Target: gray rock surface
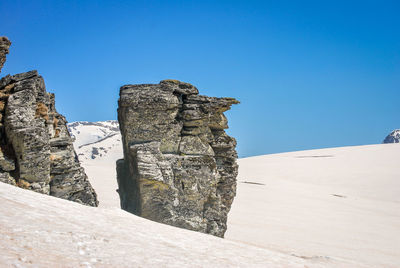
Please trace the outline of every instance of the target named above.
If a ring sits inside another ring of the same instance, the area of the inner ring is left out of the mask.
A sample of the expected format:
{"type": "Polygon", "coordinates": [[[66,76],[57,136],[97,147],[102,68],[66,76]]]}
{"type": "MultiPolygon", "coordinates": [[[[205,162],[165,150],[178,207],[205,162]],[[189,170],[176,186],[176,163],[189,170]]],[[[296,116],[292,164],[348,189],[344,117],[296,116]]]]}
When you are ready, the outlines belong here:
{"type": "Polygon", "coordinates": [[[6,56],[9,52],[9,48],[11,44],[7,37],[0,37],[0,72],[6,60],[6,56]]]}
{"type": "Polygon", "coordinates": [[[7,75],[0,80],[0,181],[18,186],[23,188],[92,206],[98,206],[97,197],[78,161],[72,144],[72,140],[66,126],[66,118],[56,112],[54,94],[48,93],[45,88],[44,80],[35,70],[11,76],[7,75]]]}
{"type": "Polygon", "coordinates": [[[383,143],[400,143],[400,129],[395,129],[397,130],[393,130],[384,140],[383,143]]]}
{"type": "Polygon", "coordinates": [[[224,129],[228,128],[227,120],[223,113],[239,102],[232,98],[217,98],[198,95],[198,90],[190,84],[174,80],[165,80],[157,84],[128,85],[121,87],[118,112],[118,116],[123,143],[124,159],[117,160],[117,176],[121,206],[125,210],[146,218],[171,225],[223,237],[226,229],[227,216],[236,192],[236,177],[238,172],[236,147],[236,140],[225,133],[224,129]]]}

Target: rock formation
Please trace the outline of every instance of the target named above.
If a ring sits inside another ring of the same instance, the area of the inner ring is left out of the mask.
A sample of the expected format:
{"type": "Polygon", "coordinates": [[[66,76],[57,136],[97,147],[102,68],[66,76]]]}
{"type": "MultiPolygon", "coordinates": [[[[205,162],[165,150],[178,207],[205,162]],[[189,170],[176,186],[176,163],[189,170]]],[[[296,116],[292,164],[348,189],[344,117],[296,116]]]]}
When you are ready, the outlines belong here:
{"type": "Polygon", "coordinates": [[[384,140],[383,143],[400,143],[400,129],[395,129],[397,130],[393,130],[384,140]]]}
{"type": "Polygon", "coordinates": [[[6,60],[6,54],[10,53],[9,52],[9,48],[11,44],[11,42],[5,37],[0,37],[0,72],[6,60]]]}
{"type": "Polygon", "coordinates": [[[124,159],[117,160],[117,176],[121,206],[125,210],[146,218],[171,225],[223,237],[226,230],[227,216],[236,192],[236,178],[238,171],[235,139],[227,135],[224,130],[228,127],[226,118],[223,113],[239,102],[232,98],[217,98],[198,95],[198,89],[190,84],[174,80],[165,80],[157,84],[127,85],[120,88],[118,116],[123,142],[124,159]]]}
{"type": "Polygon", "coordinates": [[[0,181],[42,193],[92,206],[98,206],[97,197],[77,159],[67,127],[65,117],[57,113],[55,106],[55,99],[54,94],[46,92],[44,81],[38,74],[36,70],[11,76],[7,75],[0,80],[0,181]]]}

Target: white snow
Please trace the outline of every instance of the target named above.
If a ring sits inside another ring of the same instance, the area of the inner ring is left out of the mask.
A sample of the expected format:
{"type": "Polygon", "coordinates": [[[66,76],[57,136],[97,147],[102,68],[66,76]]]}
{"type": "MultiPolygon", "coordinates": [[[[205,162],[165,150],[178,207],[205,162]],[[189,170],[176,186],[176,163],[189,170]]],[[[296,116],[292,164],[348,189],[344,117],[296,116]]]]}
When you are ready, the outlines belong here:
{"type": "Polygon", "coordinates": [[[141,218],[118,209],[95,208],[22,189],[0,182],[0,267],[321,267],[341,265],[350,265],[354,267],[362,267],[357,264],[327,259],[306,259],[223,239],[154,222],[141,218]]]}
{"type": "Polygon", "coordinates": [[[119,197],[116,191],[118,187],[116,177],[116,160],[123,158],[122,142],[121,135],[118,129],[118,122],[113,119],[108,121],[92,122],[76,122],[68,124],[71,135],[75,137],[74,146],[79,159],[87,174],[93,187],[94,187],[100,201],[99,207],[120,207],[119,197]],[[94,148],[99,154],[93,154],[94,148]]]}
{"type": "MultiPolygon", "coordinates": [[[[400,267],[400,144],[380,144],[374,145],[333,148],[268,155],[239,159],[238,191],[231,210],[228,216],[228,229],[225,239],[284,253],[290,256],[299,256],[306,261],[333,263],[351,263],[350,267],[361,263],[371,267],[400,267]]],[[[122,146],[120,136],[113,136],[94,146],[109,147],[113,148],[100,157],[94,159],[90,157],[90,150],[83,151],[79,149],[86,156],[81,161],[99,197],[100,207],[119,208],[115,167],[115,161],[122,157],[122,146]]]]}
{"type": "Polygon", "coordinates": [[[400,267],[400,144],[382,144],[376,145],[335,148],[276,154],[239,159],[238,190],[228,220],[228,230],[224,238],[306,257],[320,256],[350,260],[367,264],[373,267],[400,267]],[[260,184],[244,183],[252,182],[260,184]]]}

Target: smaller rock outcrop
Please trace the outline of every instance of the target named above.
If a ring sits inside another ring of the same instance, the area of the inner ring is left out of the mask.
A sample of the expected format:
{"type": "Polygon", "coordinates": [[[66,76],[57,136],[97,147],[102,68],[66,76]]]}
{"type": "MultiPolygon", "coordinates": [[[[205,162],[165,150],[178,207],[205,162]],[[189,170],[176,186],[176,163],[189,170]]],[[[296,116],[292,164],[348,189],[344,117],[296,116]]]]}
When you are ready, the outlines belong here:
{"type": "Polygon", "coordinates": [[[66,118],[56,112],[54,94],[46,92],[44,80],[36,71],[29,72],[5,77],[0,80],[0,181],[16,185],[23,188],[96,207],[98,203],[96,195],[78,161],[73,147],[72,140],[66,126],[66,118]]]}
{"type": "Polygon", "coordinates": [[[384,140],[383,143],[400,143],[400,129],[395,129],[397,130],[393,130],[384,140]]]}
{"type": "Polygon", "coordinates": [[[0,37],[0,72],[6,60],[6,56],[9,52],[9,48],[11,44],[7,37],[0,37]]]}
{"type": "MultiPolygon", "coordinates": [[[[47,92],[43,78],[35,70],[29,72],[3,77],[0,81],[0,181],[27,189],[92,206],[98,206],[97,196],[78,160],[72,144],[73,141],[67,129],[65,117],[57,113],[55,106],[55,95],[47,92]]],[[[1,64],[4,63],[10,42],[5,38],[0,38],[0,48],[1,64]]]]}
{"type": "Polygon", "coordinates": [[[157,84],[128,85],[121,87],[118,112],[118,116],[123,142],[124,159],[117,160],[117,176],[122,209],[155,221],[179,227],[223,237],[226,230],[227,216],[236,192],[236,177],[238,172],[236,147],[236,140],[225,133],[224,129],[228,128],[227,119],[223,113],[239,102],[232,98],[218,98],[199,95],[197,88],[190,84],[174,80],[165,80],[157,84]]]}

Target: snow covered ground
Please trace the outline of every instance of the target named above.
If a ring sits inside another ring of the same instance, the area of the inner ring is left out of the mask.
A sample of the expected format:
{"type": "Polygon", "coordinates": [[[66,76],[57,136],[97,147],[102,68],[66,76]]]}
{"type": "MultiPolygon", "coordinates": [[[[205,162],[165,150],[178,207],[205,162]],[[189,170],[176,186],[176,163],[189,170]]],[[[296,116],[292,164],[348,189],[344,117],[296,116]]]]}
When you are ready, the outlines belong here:
{"type": "MultiPolygon", "coordinates": [[[[228,229],[225,239],[276,251],[312,262],[351,264],[345,267],[353,267],[357,262],[372,267],[400,267],[400,144],[380,144],[375,145],[333,148],[268,155],[239,159],[239,170],[237,195],[228,218],[228,229]]],[[[119,135],[115,135],[105,139],[99,138],[99,142],[87,139],[88,146],[76,147],[83,165],[99,197],[101,208],[119,208],[116,178],[115,161],[122,157],[122,147],[119,135]],[[109,148],[106,154],[92,158],[90,146],[109,148]]],[[[87,138],[89,130],[82,127],[80,131],[87,138]]]]}
{"type": "Polygon", "coordinates": [[[239,159],[238,192],[228,218],[228,230],[224,238],[233,240],[310,258],[336,258],[356,261],[376,267],[400,267],[400,144],[381,144],[375,145],[335,148],[268,155],[239,159]]]}
{"type": "Polygon", "coordinates": [[[120,207],[119,196],[116,190],[118,187],[116,177],[116,160],[123,158],[122,143],[117,121],[110,120],[102,122],[76,122],[68,124],[69,131],[75,139],[74,146],[77,153],[78,157],[88,176],[92,185],[97,193],[100,207],[107,207],[111,208],[120,207]]]}
{"type": "Polygon", "coordinates": [[[120,144],[121,146],[121,136],[119,129],[118,122],[114,120],[110,120],[108,121],[93,122],[89,122],[83,121],[70,123],[67,125],[72,137],[75,139],[74,146],[76,150],[81,161],[87,161],[85,160],[100,158],[109,154],[110,154],[110,151],[117,150],[121,151],[120,144]]]}
{"type": "Polygon", "coordinates": [[[310,260],[219,238],[208,235],[164,225],[141,218],[118,209],[95,208],[22,189],[0,182],[0,267],[321,267],[343,265],[350,265],[354,268],[353,263],[340,262],[324,259],[310,260]]]}

